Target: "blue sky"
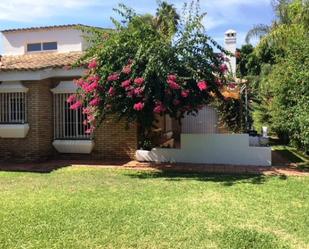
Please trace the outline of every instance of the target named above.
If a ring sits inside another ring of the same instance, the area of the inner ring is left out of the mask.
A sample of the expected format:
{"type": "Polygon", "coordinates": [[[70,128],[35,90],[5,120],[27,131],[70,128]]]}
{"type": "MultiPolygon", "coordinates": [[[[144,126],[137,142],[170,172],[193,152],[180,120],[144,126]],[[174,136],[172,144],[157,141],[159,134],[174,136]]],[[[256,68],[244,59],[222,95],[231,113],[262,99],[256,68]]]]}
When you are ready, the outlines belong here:
{"type": "MultiPolygon", "coordinates": [[[[0,30],[12,28],[52,25],[81,23],[82,24],[106,27],[113,27],[109,16],[116,16],[112,9],[116,7],[120,2],[136,9],[138,13],[155,13],[156,7],[156,0],[124,0],[120,1],[116,0],[0,0],[0,30]]],[[[207,12],[208,14],[205,20],[205,24],[208,33],[222,45],[224,32],[228,29],[235,29],[238,33],[238,46],[244,43],[244,38],[247,31],[255,24],[261,23],[270,24],[273,16],[270,0],[200,0],[202,10],[207,12]]],[[[173,4],[181,11],[184,0],[168,0],[173,4]]]]}

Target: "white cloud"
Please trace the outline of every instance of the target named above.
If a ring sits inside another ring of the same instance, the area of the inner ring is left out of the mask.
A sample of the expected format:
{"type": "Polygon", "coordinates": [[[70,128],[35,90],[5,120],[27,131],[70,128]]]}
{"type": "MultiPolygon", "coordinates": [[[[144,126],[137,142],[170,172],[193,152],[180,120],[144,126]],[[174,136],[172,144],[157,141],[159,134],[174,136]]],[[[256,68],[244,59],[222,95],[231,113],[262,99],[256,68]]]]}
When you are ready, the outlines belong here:
{"type": "Polygon", "coordinates": [[[73,10],[74,11],[81,10],[86,7],[104,6],[109,6],[111,3],[103,3],[99,0],[2,0],[0,3],[0,20],[12,21],[27,22],[42,18],[51,17],[61,14],[66,13],[67,15],[74,14],[73,10]]]}

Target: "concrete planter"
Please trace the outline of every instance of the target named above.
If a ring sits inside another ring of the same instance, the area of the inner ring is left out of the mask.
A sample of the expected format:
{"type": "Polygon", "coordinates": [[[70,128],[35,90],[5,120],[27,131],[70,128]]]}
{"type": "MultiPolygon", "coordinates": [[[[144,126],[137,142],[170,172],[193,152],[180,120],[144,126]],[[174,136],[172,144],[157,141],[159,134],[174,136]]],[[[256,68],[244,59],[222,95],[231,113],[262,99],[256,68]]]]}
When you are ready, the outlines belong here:
{"type": "Polygon", "coordinates": [[[27,136],[29,129],[29,124],[1,124],[0,127],[0,138],[24,138],[27,136]]]}
{"type": "Polygon", "coordinates": [[[94,147],[94,141],[92,140],[54,140],[53,145],[56,150],[60,153],[65,153],[84,154],[90,154],[92,151],[94,147]]]}

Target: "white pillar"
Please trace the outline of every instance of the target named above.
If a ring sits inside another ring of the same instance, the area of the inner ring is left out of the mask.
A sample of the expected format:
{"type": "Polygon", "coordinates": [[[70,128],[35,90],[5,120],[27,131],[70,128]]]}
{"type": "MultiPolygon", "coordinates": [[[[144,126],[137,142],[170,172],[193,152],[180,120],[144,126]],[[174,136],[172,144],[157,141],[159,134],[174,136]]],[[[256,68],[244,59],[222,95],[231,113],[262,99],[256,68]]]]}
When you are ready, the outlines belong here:
{"type": "Polygon", "coordinates": [[[236,75],[236,57],[235,57],[237,42],[237,32],[234,30],[231,29],[225,32],[224,46],[225,50],[229,51],[230,53],[234,55],[235,56],[226,56],[229,58],[229,62],[227,64],[229,68],[229,70],[235,77],[236,75]]]}

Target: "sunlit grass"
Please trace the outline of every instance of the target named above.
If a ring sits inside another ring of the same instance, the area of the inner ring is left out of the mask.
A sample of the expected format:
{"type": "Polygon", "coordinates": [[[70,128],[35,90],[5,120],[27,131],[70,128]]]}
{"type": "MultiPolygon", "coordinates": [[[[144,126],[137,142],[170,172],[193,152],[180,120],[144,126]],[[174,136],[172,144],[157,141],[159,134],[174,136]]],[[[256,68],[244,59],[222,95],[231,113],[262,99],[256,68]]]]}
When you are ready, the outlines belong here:
{"type": "Polygon", "coordinates": [[[122,248],[249,248],[301,248],[309,248],[309,196],[309,178],[304,177],[228,176],[131,171],[80,167],[69,167],[47,174],[0,172],[0,248],[122,248]]]}

